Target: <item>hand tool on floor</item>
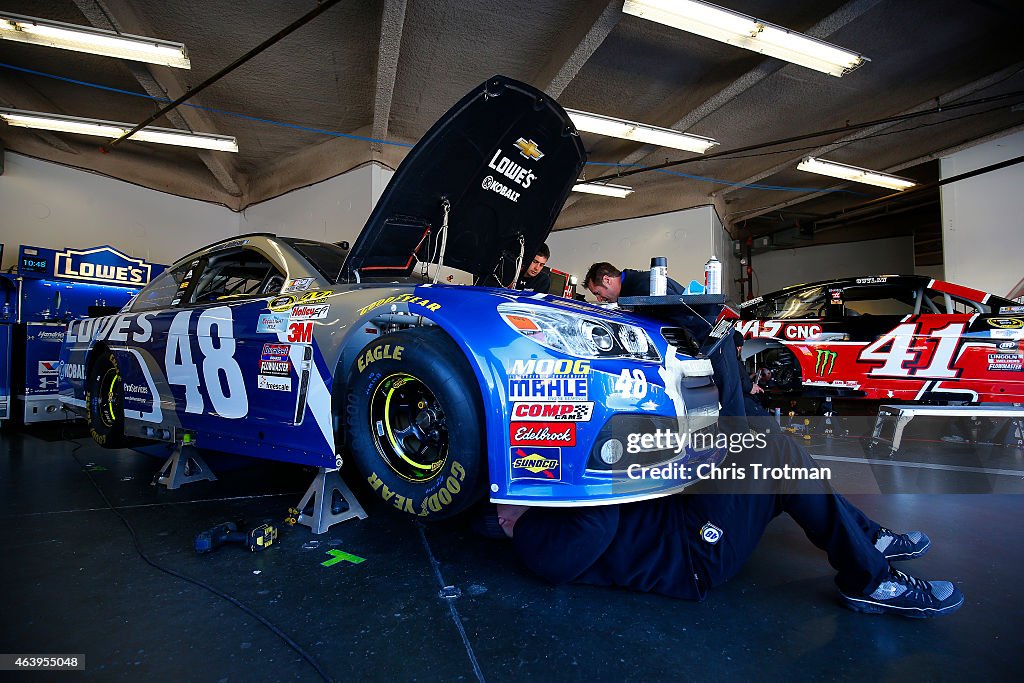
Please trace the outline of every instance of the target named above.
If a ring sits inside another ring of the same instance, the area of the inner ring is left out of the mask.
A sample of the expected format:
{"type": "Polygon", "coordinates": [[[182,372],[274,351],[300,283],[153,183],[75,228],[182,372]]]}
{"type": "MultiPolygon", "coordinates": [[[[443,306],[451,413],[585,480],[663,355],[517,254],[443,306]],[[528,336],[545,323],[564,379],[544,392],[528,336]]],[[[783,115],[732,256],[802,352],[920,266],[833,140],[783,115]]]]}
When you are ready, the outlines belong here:
{"type": "Polygon", "coordinates": [[[238,531],[238,526],[232,522],[224,522],[195,536],[194,545],[196,552],[201,554],[210,552],[227,543],[236,543],[244,545],[249,551],[262,551],[271,545],[278,537],[278,528],[269,522],[265,522],[258,526],[246,531],[238,531]]]}

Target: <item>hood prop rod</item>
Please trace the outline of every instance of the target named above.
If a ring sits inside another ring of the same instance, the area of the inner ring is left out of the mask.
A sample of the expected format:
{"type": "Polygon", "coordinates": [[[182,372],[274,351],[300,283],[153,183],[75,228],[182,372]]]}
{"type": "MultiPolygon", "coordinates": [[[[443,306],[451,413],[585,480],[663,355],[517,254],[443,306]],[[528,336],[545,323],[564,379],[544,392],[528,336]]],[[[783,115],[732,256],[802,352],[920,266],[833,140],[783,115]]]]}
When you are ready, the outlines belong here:
{"type": "Polygon", "coordinates": [[[443,198],[441,204],[443,212],[442,226],[440,231],[441,235],[441,241],[438,259],[433,280],[433,284],[437,283],[443,266],[446,249],[447,237],[451,204],[447,198],[443,198]]]}

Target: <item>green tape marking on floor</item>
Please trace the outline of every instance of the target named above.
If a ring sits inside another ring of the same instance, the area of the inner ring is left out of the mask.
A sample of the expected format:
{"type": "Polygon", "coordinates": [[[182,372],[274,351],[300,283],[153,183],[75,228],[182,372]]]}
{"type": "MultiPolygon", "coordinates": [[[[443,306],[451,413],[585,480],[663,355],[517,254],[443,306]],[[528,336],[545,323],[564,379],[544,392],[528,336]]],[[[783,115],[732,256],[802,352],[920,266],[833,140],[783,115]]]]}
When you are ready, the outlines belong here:
{"type": "Polygon", "coordinates": [[[327,567],[343,562],[349,562],[353,564],[358,564],[364,562],[365,558],[360,557],[340,550],[334,549],[327,551],[327,554],[332,556],[332,558],[321,563],[322,566],[327,567]]]}

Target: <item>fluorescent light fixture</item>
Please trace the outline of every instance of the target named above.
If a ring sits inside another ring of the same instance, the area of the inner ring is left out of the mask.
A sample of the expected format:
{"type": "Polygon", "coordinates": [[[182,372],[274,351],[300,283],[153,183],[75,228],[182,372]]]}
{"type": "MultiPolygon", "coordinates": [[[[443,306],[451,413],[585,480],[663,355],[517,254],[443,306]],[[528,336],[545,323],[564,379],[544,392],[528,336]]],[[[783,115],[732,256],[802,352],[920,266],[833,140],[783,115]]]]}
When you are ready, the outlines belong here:
{"type": "Polygon", "coordinates": [[[870,60],[859,54],[753,17],[697,0],[625,0],[623,11],[629,14],[787,61],[839,77],[870,60]]]}
{"type": "Polygon", "coordinates": [[[0,12],[0,39],[10,40],[39,45],[188,69],[190,64],[184,44],[151,38],[117,33],[112,31],[0,12]]]}
{"type": "Polygon", "coordinates": [[[806,157],[799,164],[797,168],[801,170],[833,177],[898,190],[904,190],[914,187],[917,183],[907,179],[871,170],[810,157],[806,157]]]}
{"type": "Polygon", "coordinates": [[[626,186],[617,185],[606,183],[589,183],[580,179],[573,187],[572,191],[613,197],[624,198],[633,193],[633,189],[626,186]]]}
{"type": "Polygon", "coordinates": [[[715,139],[683,133],[673,130],[575,110],[567,109],[566,111],[575,126],[578,130],[598,134],[699,153],[703,153],[712,146],[719,144],[715,139]]]}
{"type": "MultiPolygon", "coordinates": [[[[115,139],[120,138],[135,127],[131,124],[4,108],[0,108],[0,119],[13,126],[87,135],[115,139]]],[[[194,133],[172,129],[147,127],[135,133],[128,140],[140,141],[221,151],[239,152],[235,137],[200,133],[194,133]]]]}

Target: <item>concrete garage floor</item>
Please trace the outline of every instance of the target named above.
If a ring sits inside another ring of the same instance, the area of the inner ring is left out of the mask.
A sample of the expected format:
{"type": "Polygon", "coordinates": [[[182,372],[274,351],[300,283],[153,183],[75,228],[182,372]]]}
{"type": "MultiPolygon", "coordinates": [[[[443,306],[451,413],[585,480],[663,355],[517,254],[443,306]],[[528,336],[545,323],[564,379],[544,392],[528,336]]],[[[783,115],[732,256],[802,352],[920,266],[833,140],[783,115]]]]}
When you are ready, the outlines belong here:
{"type": "MultiPolygon", "coordinates": [[[[919,577],[956,580],[966,595],[965,607],[946,619],[916,620],[856,614],[838,605],[828,563],[787,517],[775,521],[744,572],[700,604],[589,586],[551,587],[524,573],[506,543],[474,537],[460,520],[426,527],[387,514],[367,500],[370,519],[336,525],[313,550],[303,546],[314,538],[306,527],[284,527],[278,545],[261,554],[230,545],[203,557],[192,551],[193,535],[224,520],[282,520],[313,476],[299,467],[235,459],[210,459],[220,479],[168,491],[149,485],[161,461],[153,455],[100,449],[84,433],[57,425],[26,433],[0,432],[0,502],[3,603],[0,653],[85,653],[88,680],[313,681],[321,678],[315,669],[266,626],[225,599],[150,565],[139,556],[128,529],[102,498],[100,490],[136,532],[134,542],[153,564],[217,588],[256,612],[305,649],[332,680],[709,680],[748,679],[909,680],[1016,679],[1024,659],[1024,596],[1019,569],[1024,563],[1024,461],[1020,450],[931,443],[920,428],[894,460],[924,463],[926,468],[829,461],[840,490],[888,489],[894,483],[927,493],[850,496],[873,517],[897,529],[925,529],[935,542],[928,556],[902,565],[919,577]],[[365,558],[361,564],[320,565],[334,548],[365,558]],[[462,597],[445,600],[438,593],[444,585],[455,585],[462,597]],[[934,464],[972,467],[971,471],[935,469],[934,464]]],[[[807,441],[812,453],[856,460],[864,456],[855,441],[807,441]]]]}

